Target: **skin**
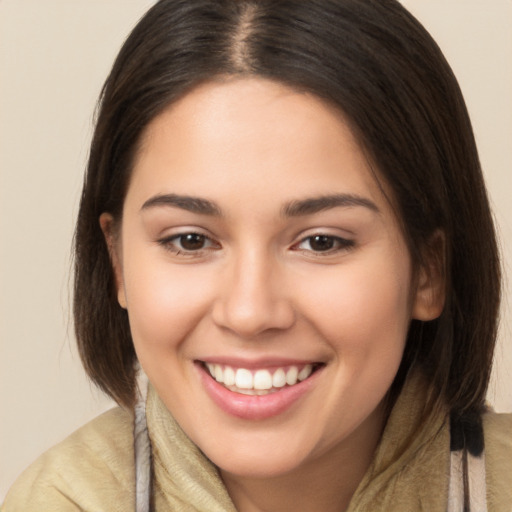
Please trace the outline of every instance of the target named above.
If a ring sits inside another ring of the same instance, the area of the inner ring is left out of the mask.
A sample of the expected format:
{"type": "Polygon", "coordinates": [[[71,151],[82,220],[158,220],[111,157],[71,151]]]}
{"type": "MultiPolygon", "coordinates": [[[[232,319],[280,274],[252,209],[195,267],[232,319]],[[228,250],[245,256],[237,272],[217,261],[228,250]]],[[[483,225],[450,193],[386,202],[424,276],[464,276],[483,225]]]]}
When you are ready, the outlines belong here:
{"type": "Polygon", "coordinates": [[[442,305],[423,269],[414,269],[397,219],[370,169],[369,164],[343,117],[320,99],[260,78],[221,80],[200,86],[155,118],[145,131],[125,201],[120,232],[114,237],[110,214],[103,214],[100,220],[112,253],[120,305],[128,310],[135,348],[140,362],[159,395],[188,436],[216,464],[238,510],[344,510],[369,465],[384,426],[383,402],[399,366],[411,317],[426,321],[439,315],[442,305]],[[197,362],[221,358],[258,362],[261,368],[276,360],[294,359],[323,363],[308,391],[282,414],[259,420],[240,419],[221,410],[205,391],[197,362]],[[344,195],[345,202],[310,208],[299,215],[292,206],[303,200],[335,195],[344,195]],[[170,194],[209,200],[210,211],[190,211],[190,203],[174,204],[167,200],[170,194]],[[183,235],[191,232],[205,236],[185,251],[183,235]],[[328,236],[322,241],[333,248],[319,251],[312,236],[328,236]]]}

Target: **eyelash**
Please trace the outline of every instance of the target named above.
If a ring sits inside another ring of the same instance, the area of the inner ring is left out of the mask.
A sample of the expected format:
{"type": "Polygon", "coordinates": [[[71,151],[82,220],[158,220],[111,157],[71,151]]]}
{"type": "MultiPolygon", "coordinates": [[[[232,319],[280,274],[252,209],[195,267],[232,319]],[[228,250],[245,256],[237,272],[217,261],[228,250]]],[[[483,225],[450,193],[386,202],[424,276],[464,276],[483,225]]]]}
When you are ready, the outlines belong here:
{"type": "MultiPolygon", "coordinates": [[[[219,249],[222,246],[209,237],[201,233],[195,232],[188,232],[178,234],[158,240],[159,245],[160,245],[170,252],[178,256],[198,257],[203,256],[205,252],[219,249]],[[183,242],[186,237],[198,237],[203,244],[203,246],[196,249],[187,249],[182,246],[183,242]],[[181,244],[181,248],[177,247],[177,244],[181,244]],[[209,245],[204,248],[204,244],[209,245]]],[[[316,257],[320,257],[332,255],[349,250],[355,246],[355,241],[332,235],[318,233],[303,238],[291,247],[292,250],[312,254],[316,257]],[[332,244],[332,247],[328,247],[324,250],[314,250],[311,245],[312,241],[316,239],[316,243],[325,244],[332,244]],[[309,242],[309,249],[300,246],[309,242]]]]}

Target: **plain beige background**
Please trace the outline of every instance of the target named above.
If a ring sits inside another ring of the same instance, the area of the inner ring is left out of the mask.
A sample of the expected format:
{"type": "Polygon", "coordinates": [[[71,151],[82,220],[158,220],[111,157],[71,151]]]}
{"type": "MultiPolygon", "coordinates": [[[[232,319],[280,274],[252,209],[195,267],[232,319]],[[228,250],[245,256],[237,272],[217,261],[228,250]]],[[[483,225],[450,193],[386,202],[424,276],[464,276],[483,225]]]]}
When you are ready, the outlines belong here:
{"type": "MultiPolygon", "coordinates": [[[[43,451],[91,418],[113,405],[86,381],[75,350],[69,313],[70,250],[74,221],[91,131],[95,101],[117,51],[130,29],[153,0],[0,0],[0,435],[0,503],[15,477],[43,451]]],[[[512,30],[512,2],[508,0],[404,0],[405,4],[424,24],[441,46],[460,81],[472,118],[502,242],[506,274],[510,282],[512,259],[512,30]]],[[[512,411],[512,357],[510,300],[512,287],[506,283],[502,325],[495,373],[489,399],[499,411],[512,411]]]]}

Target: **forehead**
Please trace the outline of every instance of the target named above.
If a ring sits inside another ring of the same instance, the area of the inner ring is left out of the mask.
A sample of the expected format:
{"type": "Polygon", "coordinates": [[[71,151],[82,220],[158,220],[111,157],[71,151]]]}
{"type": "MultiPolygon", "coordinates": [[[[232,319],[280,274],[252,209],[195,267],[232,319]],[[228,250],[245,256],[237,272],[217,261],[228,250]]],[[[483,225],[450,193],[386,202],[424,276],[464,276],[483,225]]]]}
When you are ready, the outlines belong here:
{"type": "Polygon", "coordinates": [[[144,133],[136,159],[129,194],[136,192],[142,202],[148,195],[167,192],[186,194],[193,188],[195,195],[220,198],[234,188],[242,198],[244,193],[270,199],[278,195],[285,196],[289,199],[332,193],[349,193],[368,196],[373,200],[383,201],[382,190],[365,154],[340,111],[317,97],[268,80],[251,78],[214,82],[201,85],[170,106],[149,124],[144,133]]]}

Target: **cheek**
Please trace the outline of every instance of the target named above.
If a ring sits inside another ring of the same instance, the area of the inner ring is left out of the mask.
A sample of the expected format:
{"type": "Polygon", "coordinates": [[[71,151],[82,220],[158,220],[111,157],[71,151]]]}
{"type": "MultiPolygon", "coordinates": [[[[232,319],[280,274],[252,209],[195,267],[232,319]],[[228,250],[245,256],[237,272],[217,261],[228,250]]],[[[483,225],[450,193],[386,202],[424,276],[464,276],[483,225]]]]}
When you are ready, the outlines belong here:
{"type": "Polygon", "coordinates": [[[131,332],[137,351],[144,350],[160,351],[173,346],[178,346],[186,336],[199,322],[208,306],[205,290],[202,285],[205,281],[202,271],[186,265],[179,266],[171,265],[162,258],[152,258],[150,262],[136,256],[136,251],[132,251],[131,257],[125,260],[124,278],[131,332]]]}
{"type": "Polygon", "coordinates": [[[368,357],[401,357],[410,319],[410,306],[409,291],[410,283],[408,258],[402,258],[392,265],[377,261],[369,262],[363,261],[345,268],[341,266],[336,272],[327,273],[316,282],[313,293],[309,292],[307,309],[311,312],[310,319],[315,326],[332,345],[341,359],[346,359],[351,355],[362,358],[368,362],[368,357]]]}

